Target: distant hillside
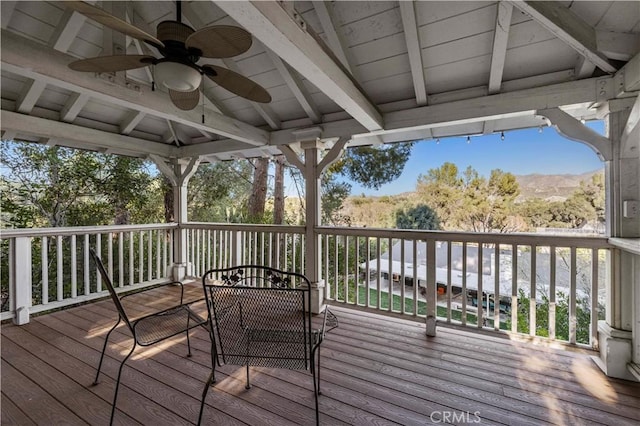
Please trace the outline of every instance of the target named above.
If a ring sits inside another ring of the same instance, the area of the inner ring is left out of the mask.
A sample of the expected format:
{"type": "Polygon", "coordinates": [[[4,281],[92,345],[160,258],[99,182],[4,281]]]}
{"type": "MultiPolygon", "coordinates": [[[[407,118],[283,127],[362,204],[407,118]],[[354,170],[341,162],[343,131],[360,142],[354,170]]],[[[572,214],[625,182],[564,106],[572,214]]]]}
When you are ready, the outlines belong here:
{"type": "MultiPolygon", "coordinates": [[[[351,218],[351,226],[382,227],[393,227],[395,223],[395,210],[416,204],[418,199],[416,192],[406,192],[401,194],[389,196],[369,196],[355,195],[347,198],[340,213],[344,216],[351,218]]],[[[516,175],[516,179],[520,186],[521,194],[516,201],[523,201],[533,198],[541,198],[550,201],[563,201],[580,186],[580,181],[589,181],[594,174],[605,173],[601,170],[575,175],[568,174],[554,175],[531,174],[527,175],[516,175]]]]}
{"type": "Polygon", "coordinates": [[[593,175],[604,173],[602,169],[596,171],[575,175],[570,174],[552,175],[533,174],[525,175],[516,175],[516,179],[520,187],[521,193],[517,201],[522,201],[532,198],[537,198],[548,199],[551,201],[561,201],[565,199],[580,186],[581,181],[590,181],[593,175]]]}

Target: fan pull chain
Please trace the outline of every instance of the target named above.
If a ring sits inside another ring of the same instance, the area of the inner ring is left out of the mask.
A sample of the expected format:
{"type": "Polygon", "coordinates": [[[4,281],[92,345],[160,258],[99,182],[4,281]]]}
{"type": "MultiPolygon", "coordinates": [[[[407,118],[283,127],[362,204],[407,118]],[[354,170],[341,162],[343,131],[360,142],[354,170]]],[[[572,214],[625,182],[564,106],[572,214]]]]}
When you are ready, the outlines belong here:
{"type": "Polygon", "coordinates": [[[152,82],[151,87],[152,91],[155,91],[155,66],[153,66],[152,69],[152,82]]]}
{"type": "Polygon", "coordinates": [[[204,87],[203,81],[201,80],[202,99],[202,124],[205,124],[205,112],[204,87]]]}

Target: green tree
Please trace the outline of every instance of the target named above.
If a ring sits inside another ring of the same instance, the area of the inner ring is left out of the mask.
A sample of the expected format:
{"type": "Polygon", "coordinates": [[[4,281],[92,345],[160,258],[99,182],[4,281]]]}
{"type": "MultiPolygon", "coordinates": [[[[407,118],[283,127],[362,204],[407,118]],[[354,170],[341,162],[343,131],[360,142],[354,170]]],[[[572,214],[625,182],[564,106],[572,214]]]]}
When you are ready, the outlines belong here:
{"type": "Polygon", "coordinates": [[[118,224],[124,224],[132,221],[149,222],[147,215],[154,211],[159,212],[159,206],[150,194],[156,190],[157,184],[142,160],[57,147],[49,147],[36,144],[4,141],[0,156],[3,168],[2,181],[2,207],[5,224],[16,227],[49,227],[118,224]]]}
{"type": "Polygon", "coordinates": [[[416,190],[423,202],[435,210],[445,229],[453,229],[470,230],[478,232],[509,232],[515,230],[519,225],[513,219],[515,200],[520,191],[515,176],[497,169],[493,170],[488,180],[479,175],[477,171],[470,166],[460,175],[456,165],[447,162],[438,168],[429,170],[426,175],[419,176],[416,190]]]}
{"type": "Polygon", "coordinates": [[[213,164],[201,164],[190,180],[188,186],[188,215],[191,221],[214,222],[242,222],[247,214],[247,204],[252,185],[251,178],[254,169],[248,161],[235,161],[233,162],[221,162],[213,164]]]}
{"type": "Polygon", "coordinates": [[[410,229],[433,230],[439,229],[440,225],[438,216],[430,207],[424,204],[419,205],[405,210],[398,210],[396,213],[396,227],[399,229],[410,229]]]}
{"type": "Polygon", "coordinates": [[[372,146],[360,147],[347,149],[342,159],[338,161],[333,169],[334,172],[344,175],[368,188],[378,189],[383,185],[396,179],[402,174],[404,167],[410,156],[413,143],[396,143],[398,144],[385,145],[376,147],[372,146]]]}

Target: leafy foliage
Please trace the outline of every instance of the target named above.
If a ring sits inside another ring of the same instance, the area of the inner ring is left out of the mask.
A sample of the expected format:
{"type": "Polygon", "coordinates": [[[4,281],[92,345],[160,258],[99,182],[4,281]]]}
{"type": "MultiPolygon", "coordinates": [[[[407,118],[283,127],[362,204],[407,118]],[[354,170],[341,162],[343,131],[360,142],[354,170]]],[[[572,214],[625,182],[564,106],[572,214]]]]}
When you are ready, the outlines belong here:
{"type": "Polygon", "coordinates": [[[95,225],[109,223],[130,223],[130,211],[140,210],[149,200],[148,193],[152,180],[141,160],[100,154],[63,148],[21,143],[3,142],[0,158],[4,171],[2,177],[2,199],[3,221],[14,227],[68,226],[95,225]]]}
{"type": "Polygon", "coordinates": [[[401,229],[437,230],[440,226],[440,222],[438,216],[429,206],[423,204],[404,210],[398,210],[396,213],[396,228],[401,229]]]}
{"type": "Polygon", "coordinates": [[[364,147],[359,147],[348,149],[342,159],[334,166],[333,171],[344,175],[368,188],[377,189],[384,184],[392,181],[396,179],[402,174],[404,167],[410,156],[413,143],[400,143],[396,144],[388,145],[377,147],[370,146],[364,147]]]}

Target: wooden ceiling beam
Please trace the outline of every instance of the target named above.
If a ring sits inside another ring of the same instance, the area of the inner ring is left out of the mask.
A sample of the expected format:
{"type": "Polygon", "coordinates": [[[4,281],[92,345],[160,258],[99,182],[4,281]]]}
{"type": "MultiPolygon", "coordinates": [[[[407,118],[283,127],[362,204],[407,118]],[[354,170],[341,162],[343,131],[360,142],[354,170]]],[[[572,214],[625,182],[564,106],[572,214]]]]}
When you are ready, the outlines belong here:
{"type": "Polygon", "coordinates": [[[122,150],[132,153],[132,147],[141,152],[152,153],[167,157],[177,157],[174,147],[166,144],[128,136],[112,133],[48,119],[11,112],[3,110],[0,116],[3,130],[13,131],[19,134],[26,134],[42,138],[55,139],[60,144],[66,141],[78,143],[87,148],[97,150],[105,148],[118,152],[122,150]]]}
{"type": "Polygon", "coordinates": [[[411,1],[400,1],[399,4],[407,49],[413,81],[417,105],[425,105],[427,102],[427,95],[424,70],[418,32],[418,28],[415,10],[416,5],[411,1]]]}
{"type": "Polygon", "coordinates": [[[511,4],[503,2],[498,2],[496,21],[492,53],[488,91],[492,94],[500,91],[502,80],[506,55],[513,8],[511,4]]]}
{"type": "Polygon", "coordinates": [[[44,91],[46,87],[46,83],[42,81],[36,80],[32,80],[26,84],[19,98],[16,103],[16,111],[26,114],[30,114],[39,98],[44,91]]]}
{"type": "Polygon", "coordinates": [[[516,7],[523,12],[527,14],[557,37],[605,72],[610,73],[614,73],[617,69],[611,64],[603,53],[598,50],[597,43],[596,32],[594,28],[573,12],[568,8],[556,1],[509,1],[516,7]]]}
{"type": "Polygon", "coordinates": [[[341,107],[349,114],[370,130],[379,130],[383,128],[382,116],[375,106],[353,81],[340,64],[335,62],[332,54],[327,51],[306,28],[307,24],[303,22],[299,16],[293,17],[277,2],[224,2],[215,2],[222,10],[251,33],[341,107]]]}
{"type": "Polygon", "coordinates": [[[266,52],[269,57],[289,88],[293,93],[299,103],[311,120],[315,123],[320,123],[322,120],[322,116],[311,96],[302,81],[286,63],[276,54],[268,48],[265,47],[266,52]]]}

